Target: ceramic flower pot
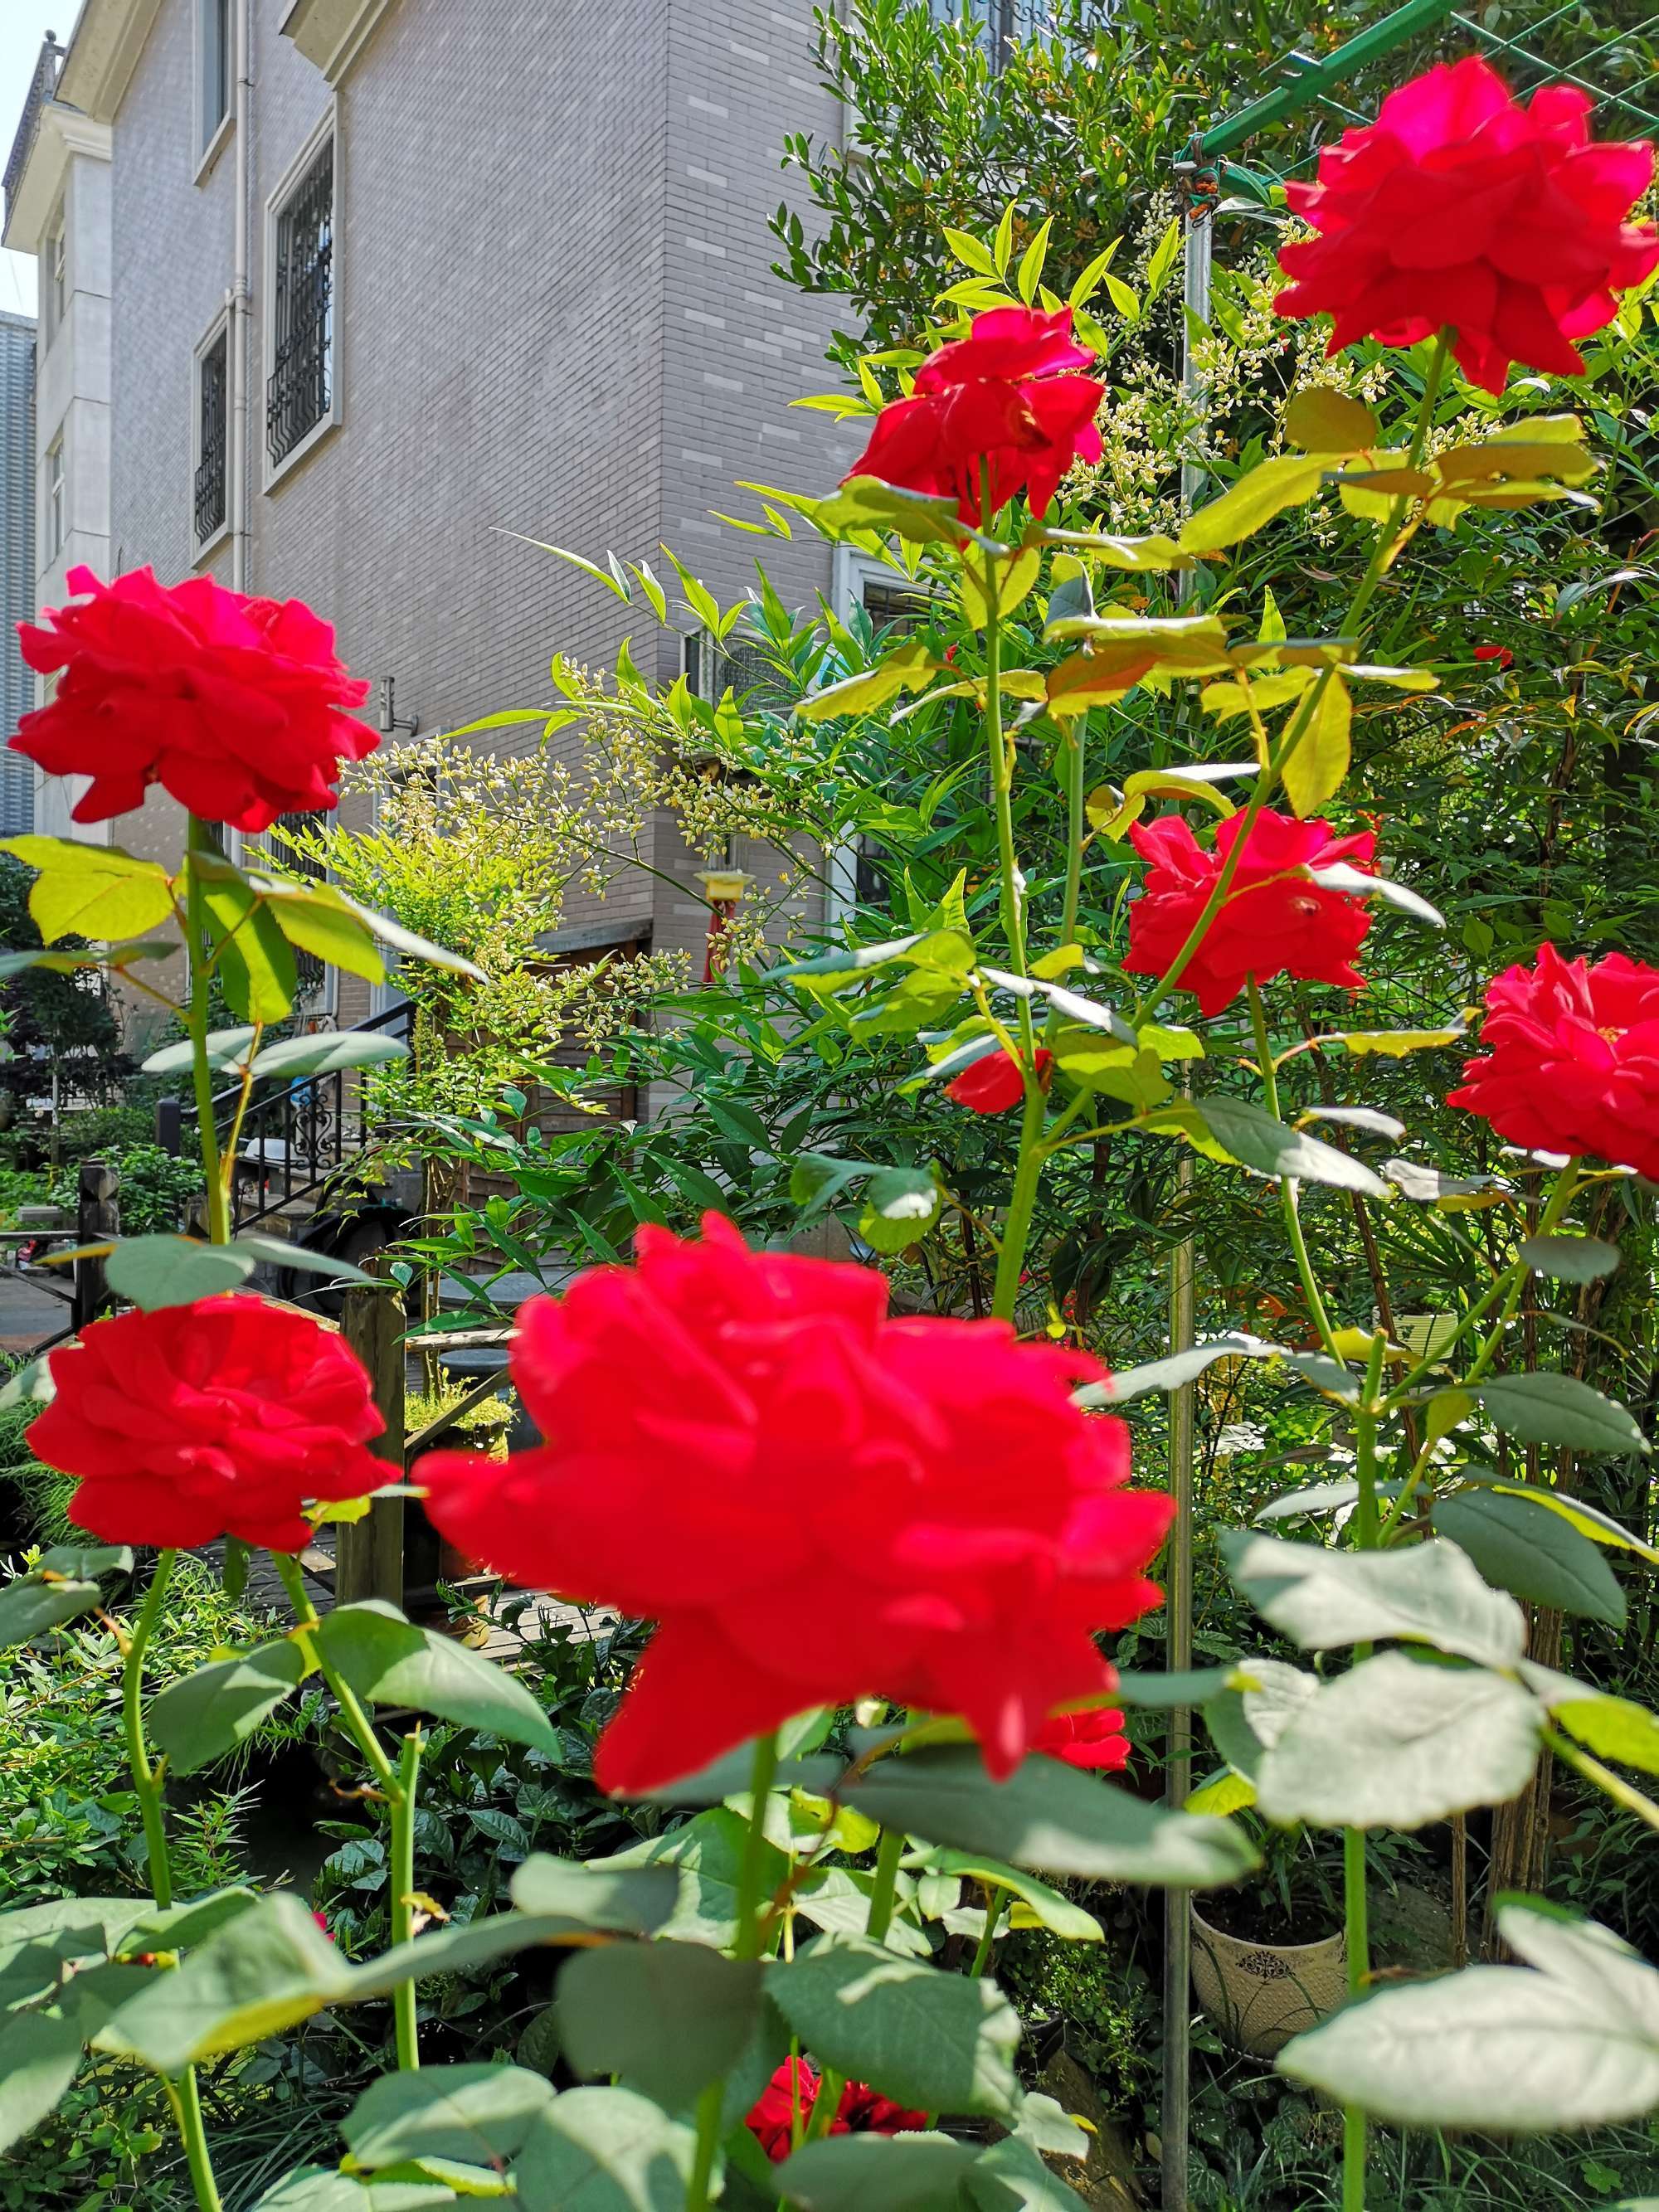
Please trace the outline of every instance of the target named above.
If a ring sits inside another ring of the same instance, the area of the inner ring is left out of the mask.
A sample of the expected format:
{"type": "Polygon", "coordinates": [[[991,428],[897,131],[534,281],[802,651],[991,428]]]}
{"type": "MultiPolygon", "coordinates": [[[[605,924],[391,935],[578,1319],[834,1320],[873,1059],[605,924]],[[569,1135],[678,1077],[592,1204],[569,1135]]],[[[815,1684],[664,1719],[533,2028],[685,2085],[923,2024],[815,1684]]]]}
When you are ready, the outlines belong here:
{"type": "Polygon", "coordinates": [[[1334,2010],[1346,1995],[1346,1942],[1341,1929],[1305,1943],[1280,1946],[1233,1936],[1209,1924],[1194,1906],[1192,1911],[1192,1983],[1199,2004],[1227,2042],[1252,2056],[1271,2058],[1294,2036],[1312,2027],[1334,2010]]]}

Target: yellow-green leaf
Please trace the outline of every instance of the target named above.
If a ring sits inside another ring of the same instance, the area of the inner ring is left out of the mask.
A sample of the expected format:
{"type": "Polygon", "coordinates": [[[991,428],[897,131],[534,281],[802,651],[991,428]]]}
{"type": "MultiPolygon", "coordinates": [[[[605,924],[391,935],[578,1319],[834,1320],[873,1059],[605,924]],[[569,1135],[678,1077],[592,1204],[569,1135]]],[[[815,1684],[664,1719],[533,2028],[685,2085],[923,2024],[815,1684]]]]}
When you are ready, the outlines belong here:
{"type": "Polygon", "coordinates": [[[917,690],[942,665],[919,640],[904,643],[873,668],[852,675],[808,696],[799,703],[796,711],[802,720],[814,722],[874,709],[904,690],[917,690]]]}
{"type": "Polygon", "coordinates": [[[1035,298],[1042,279],[1054,217],[1050,216],[1044,220],[1022,255],[1018,264],[1016,283],[1021,300],[1029,306],[1035,298]]]}
{"type": "Polygon", "coordinates": [[[999,273],[997,265],[988,248],[979,240],[968,233],[945,226],[942,234],[952,252],[963,265],[986,277],[995,277],[999,273]]]}
{"type": "Polygon", "coordinates": [[[1121,242],[1120,238],[1115,240],[1090,262],[1079,276],[1069,292],[1067,303],[1075,310],[1083,307],[1099,287],[1121,242]]]}
{"type": "Polygon", "coordinates": [[[29,893],[29,910],[46,945],[71,933],[105,942],[139,937],[173,915],[174,903],[172,882],[161,865],[131,855],[119,848],[30,836],[5,841],[3,848],[41,871],[29,893]]]}
{"type": "Polygon", "coordinates": [[[1153,297],[1161,290],[1175,264],[1182,247],[1182,222],[1177,216],[1170,222],[1151,258],[1146,270],[1147,297],[1153,297]]]}
{"type": "Polygon", "coordinates": [[[1318,490],[1328,462],[1323,456],[1279,455],[1263,461],[1233,484],[1221,497],[1198,511],[1182,526],[1178,540],[1181,550],[1198,555],[1218,551],[1242,541],[1284,509],[1308,502],[1318,490]]]}
{"type": "Polygon", "coordinates": [[[1352,698],[1340,674],[1332,672],[1324,681],[1323,690],[1297,717],[1302,724],[1301,732],[1283,766],[1282,778],[1285,793],[1297,817],[1307,818],[1340,787],[1351,763],[1352,698]]]}
{"type": "Polygon", "coordinates": [[[1306,387],[1293,393],[1285,415],[1285,433],[1291,441],[1306,453],[1341,456],[1370,450],[1380,442],[1381,431],[1371,411],[1361,402],[1329,388],[1306,387]]]}
{"type": "Polygon", "coordinates": [[[988,624],[988,567],[995,567],[1000,611],[1004,617],[1014,611],[1028,597],[1041,574],[1042,548],[1035,546],[1018,551],[1012,558],[994,558],[972,547],[964,550],[960,574],[962,603],[968,621],[975,629],[983,629],[988,624]]]}

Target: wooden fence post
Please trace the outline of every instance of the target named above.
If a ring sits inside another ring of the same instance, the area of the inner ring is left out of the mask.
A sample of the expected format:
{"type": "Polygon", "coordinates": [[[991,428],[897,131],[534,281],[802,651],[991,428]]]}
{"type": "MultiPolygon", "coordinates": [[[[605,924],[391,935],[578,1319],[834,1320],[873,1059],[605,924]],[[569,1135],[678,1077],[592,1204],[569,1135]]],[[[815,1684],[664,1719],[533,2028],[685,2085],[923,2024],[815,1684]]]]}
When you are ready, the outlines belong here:
{"type": "MultiPolygon", "coordinates": [[[[77,1200],[77,1245],[107,1243],[118,1234],[118,1178],[106,1164],[100,1160],[83,1159],[79,1170],[77,1200]]],[[[106,1310],[112,1304],[104,1259],[85,1257],[76,1260],[73,1269],[72,1326],[77,1333],[106,1310]]]]}
{"type": "MultiPolygon", "coordinates": [[[[370,1375],[374,1401],[386,1424],[384,1432],[368,1445],[373,1455],[392,1464],[401,1481],[404,1462],[405,1322],[400,1302],[388,1279],[380,1288],[351,1287],[344,1294],[342,1333],[370,1375]]],[[[377,1497],[362,1522],[337,1524],[336,1601],[341,1605],[374,1596],[401,1607],[404,1592],[404,1499],[377,1497]]],[[[367,1262],[369,1271],[384,1277],[386,1263],[383,1254],[367,1262]]]]}

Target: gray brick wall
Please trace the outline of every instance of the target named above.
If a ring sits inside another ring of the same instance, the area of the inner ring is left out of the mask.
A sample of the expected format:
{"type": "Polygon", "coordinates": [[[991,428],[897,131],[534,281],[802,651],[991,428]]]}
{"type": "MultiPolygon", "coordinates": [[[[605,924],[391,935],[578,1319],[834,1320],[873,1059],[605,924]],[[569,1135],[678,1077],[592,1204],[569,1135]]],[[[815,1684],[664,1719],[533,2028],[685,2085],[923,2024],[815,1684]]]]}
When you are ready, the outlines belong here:
{"type": "MultiPolygon", "coordinates": [[[[830,580],[829,550],[804,534],[787,545],[726,531],[708,514],[739,501],[738,477],[827,489],[857,447],[829,418],[788,404],[823,384],[831,313],[774,279],[765,217],[781,194],[778,149],[787,129],[835,133],[840,118],[811,71],[808,0],[617,0],[605,7],[505,0],[488,12],[441,0],[396,0],[338,93],[340,426],[268,491],[262,489],[264,207],[331,101],[325,81],[276,29],[281,9],[257,3],[252,137],[255,334],[251,589],[305,597],[337,623],[343,653],[361,675],[396,678],[398,706],[432,729],[548,698],[550,652],[605,667],[629,631],[643,651],[652,617],[503,532],[655,564],[662,538],[728,604],[750,582],[759,549],[787,601],[806,607],[830,580]]],[[[115,128],[114,539],[123,565],[149,559],[168,577],[188,570],[191,357],[231,282],[234,148],[227,145],[208,179],[192,182],[191,0],[164,0],[115,128]]],[[[635,875],[604,902],[605,914],[653,915],[659,945],[701,941],[696,900],[635,875]]],[[[659,864],[687,865],[665,823],[659,864]]],[[[582,922],[601,909],[578,895],[564,918],[582,922]]],[[[673,674],[678,649],[664,641],[659,671],[673,674]]]]}

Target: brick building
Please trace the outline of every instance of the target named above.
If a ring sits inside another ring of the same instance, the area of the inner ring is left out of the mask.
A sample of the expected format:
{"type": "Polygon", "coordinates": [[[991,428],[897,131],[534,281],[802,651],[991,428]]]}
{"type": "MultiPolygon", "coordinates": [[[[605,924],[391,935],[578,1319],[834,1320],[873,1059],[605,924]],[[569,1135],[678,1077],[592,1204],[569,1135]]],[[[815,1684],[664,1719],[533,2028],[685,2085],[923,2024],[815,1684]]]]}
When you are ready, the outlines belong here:
{"type": "MultiPolygon", "coordinates": [[[[167,580],[200,568],[253,593],[306,598],[336,623],[348,663],[377,684],[383,716],[435,730],[546,698],[551,651],[603,667],[641,618],[586,579],[503,532],[639,561],[665,541],[728,604],[752,579],[753,543],[712,520],[742,477],[827,489],[856,450],[856,438],[791,400],[823,385],[830,314],[774,278],[765,216],[780,197],[779,151],[786,130],[836,134],[841,116],[811,66],[808,0],[86,0],[67,50],[46,49],[7,173],[6,245],[40,258],[43,307],[37,441],[38,599],[49,605],[74,560],[107,574],[148,562],[167,580]]],[[[684,894],[637,873],[594,911],[568,914],[575,930],[691,946],[707,921],[687,857],[665,823],[647,858],[684,883],[684,894]]],[[[803,608],[833,584],[830,550],[804,534],[766,550],[779,591],[803,608]]],[[[160,801],[119,831],[128,846],[166,854],[179,835],[176,808],[160,801]]],[[[40,826],[64,831],[66,805],[42,787],[40,826]]],[[[678,672],[678,641],[663,641],[659,675],[678,672]]]]}
{"type": "MultiPolygon", "coordinates": [[[[0,312],[0,635],[11,636],[15,623],[33,613],[35,604],[35,416],[36,328],[33,319],[0,312]]],[[[33,777],[29,764],[16,755],[0,755],[0,836],[28,831],[33,825],[33,777]]],[[[15,731],[20,719],[33,702],[33,680],[15,651],[0,660],[0,743],[15,731]]]]}

